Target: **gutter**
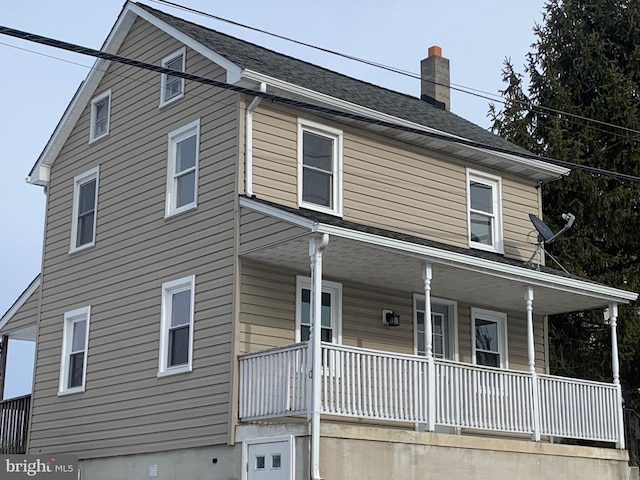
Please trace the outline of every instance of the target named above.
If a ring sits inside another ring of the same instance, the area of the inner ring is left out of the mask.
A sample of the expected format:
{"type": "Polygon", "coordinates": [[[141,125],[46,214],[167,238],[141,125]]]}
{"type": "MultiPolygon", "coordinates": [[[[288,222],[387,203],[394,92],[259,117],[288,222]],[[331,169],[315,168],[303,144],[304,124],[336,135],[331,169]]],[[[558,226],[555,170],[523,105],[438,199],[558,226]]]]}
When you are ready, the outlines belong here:
{"type": "MultiPolygon", "coordinates": [[[[252,159],[253,141],[253,113],[258,106],[262,102],[262,97],[256,95],[246,110],[245,129],[245,193],[247,197],[253,197],[253,190],[252,173],[253,163],[252,159]]],[[[259,88],[260,92],[266,93],[266,83],[261,82],[259,88]]]]}

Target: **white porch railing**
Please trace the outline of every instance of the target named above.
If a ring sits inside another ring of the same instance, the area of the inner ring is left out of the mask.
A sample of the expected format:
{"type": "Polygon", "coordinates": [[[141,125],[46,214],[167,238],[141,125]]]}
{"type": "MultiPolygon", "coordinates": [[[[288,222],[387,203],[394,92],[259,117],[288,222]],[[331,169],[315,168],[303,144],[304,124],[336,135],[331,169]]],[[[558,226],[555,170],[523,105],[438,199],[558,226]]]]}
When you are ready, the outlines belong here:
{"type": "Polygon", "coordinates": [[[306,342],[295,345],[244,355],[240,358],[240,397],[239,414],[241,419],[255,419],[279,417],[307,413],[307,354],[308,350],[306,342]]]}
{"type": "MultiPolygon", "coordinates": [[[[530,373],[492,368],[435,359],[435,392],[429,392],[427,358],[323,343],[322,348],[322,414],[428,424],[428,395],[435,395],[435,424],[453,427],[532,434],[534,429],[533,378],[530,373]]],[[[539,423],[542,435],[615,442],[619,439],[617,394],[616,385],[537,374],[540,416],[539,423]]],[[[293,346],[240,356],[240,419],[248,420],[307,413],[307,344],[298,344],[293,346]]]]}

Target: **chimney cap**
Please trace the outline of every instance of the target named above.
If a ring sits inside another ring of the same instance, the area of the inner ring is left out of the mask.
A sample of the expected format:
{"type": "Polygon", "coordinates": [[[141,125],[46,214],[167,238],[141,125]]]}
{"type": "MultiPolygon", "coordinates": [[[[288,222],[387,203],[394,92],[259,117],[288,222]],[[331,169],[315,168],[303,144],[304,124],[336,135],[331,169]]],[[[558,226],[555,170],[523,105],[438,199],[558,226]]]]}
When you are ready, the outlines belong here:
{"type": "Polygon", "coordinates": [[[435,45],[428,48],[428,57],[434,56],[438,56],[442,57],[442,48],[439,46],[438,46],[435,45]]]}

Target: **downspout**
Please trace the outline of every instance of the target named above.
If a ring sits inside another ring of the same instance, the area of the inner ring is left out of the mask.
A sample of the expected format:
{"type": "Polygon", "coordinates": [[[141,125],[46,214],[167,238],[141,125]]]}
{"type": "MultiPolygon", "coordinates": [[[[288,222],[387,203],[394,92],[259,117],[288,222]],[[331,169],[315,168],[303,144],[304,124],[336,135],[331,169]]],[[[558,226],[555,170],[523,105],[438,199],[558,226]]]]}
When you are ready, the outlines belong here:
{"type": "Polygon", "coordinates": [[[315,235],[310,236],[309,245],[309,254],[311,261],[311,323],[312,327],[311,334],[312,365],[311,370],[312,377],[311,400],[311,435],[310,448],[311,480],[321,480],[320,471],[320,422],[321,400],[321,373],[322,369],[321,346],[321,309],[322,287],[322,252],[328,246],[329,238],[327,234],[315,235]]]}
{"type": "MultiPolygon", "coordinates": [[[[253,196],[252,179],[252,167],[253,125],[253,113],[260,103],[263,98],[256,96],[252,101],[246,110],[245,129],[246,130],[245,137],[245,195],[250,198],[253,196]]],[[[259,89],[262,92],[266,92],[266,83],[262,82],[261,81],[259,89]]]]}

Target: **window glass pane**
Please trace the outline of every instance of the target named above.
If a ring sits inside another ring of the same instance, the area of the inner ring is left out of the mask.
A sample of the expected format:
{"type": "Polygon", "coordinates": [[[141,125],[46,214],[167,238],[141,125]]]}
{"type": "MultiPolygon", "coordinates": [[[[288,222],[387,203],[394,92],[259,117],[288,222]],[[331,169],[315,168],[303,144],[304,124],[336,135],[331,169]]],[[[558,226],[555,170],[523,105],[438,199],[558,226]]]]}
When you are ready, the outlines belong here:
{"type": "Polygon", "coordinates": [[[321,323],[323,327],[332,327],[331,310],[331,294],[323,292],[321,302],[321,323]]]}
{"type": "Polygon", "coordinates": [[[70,388],[82,386],[83,382],[84,352],[78,352],[80,353],[71,354],[69,360],[68,384],[67,388],[70,388]]]}
{"type": "Polygon", "coordinates": [[[475,181],[470,181],[471,209],[493,214],[493,186],[475,181]]]}
{"type": "Polygon", "coordinates": [[[177,189],[176,208],[195,202],[195,170],[189,173],[178,177],[177,182],[177,189]]]}
{"type": "Polygon", "coordinates": [[[172,294],[171,328],[172,327],[183,325],[190,323],[191,305],[191,289],[172,294]]]}
{"type": "Polygon", "coordinates": [[[499,354],[497,354],[486,352],[476,352],[476,361],[478,365],[481,365],[495,367],[500,367],[500,358],[499,354]]]}
{"type": "Polygon", "coordinates": [[[265,469],[265,456],[261,455],[257,456],[256,457],[256,469],[265,469]]]}
{"type": "Polygon", "coordinates": [[[424,312],[422,311],[418,311],[417,314],[417,331],[420,332],[424,332],[425,330],[424,316],[424,312]]]}
{"type": "Polygon", "coordinates": [[[195,166],[196,160],[196,142],[197,136],[194,135],[176,143],[176,174],[195,166]]]}
{"type": "Polygon", "coordinates": [[[302,289],[302,293],[301,316],[301,323],[309,325],[310,323],[310,290],[306,289],[302,289]]]}
{"type": "Polygon", "coordinates": [[[444,355],[444,337],[441,335],[434,335],[433,338],[433,350],[434,356],[438,358],[442,358],[444,355]]]}
{"type": "Polygon", "coordinates": [[[79,215],[94,210],[95,204],[96,180],[94,179],[79,185],[79,198],[78,211],[79,215]]]}
{"type": "Polygon", "coordinates": [[[188,363],[189,339],[189,325],[170,330],[169,335],[169,366],[183,365],[188,363]]]}
{"type": "Polygon", "coordinates": [[[332,342],[332,329],[328,328],[322,328],[321,331],[321,341],[328,342],[332,342]]]}
{"type": "Polygon", "coordinates": [[[475,319],[476,348],[487,351],[499,352],[498,341],[498,325],[496,322],[480,319],[475,319]]]}
{"type": "Polygon", "coordinates": [[[334,140],[330,138],[305,131],[303,134],[303,164],[323,170],[326,172],[332,172],[333,166],[333,144],[334,140]]]}
{"type": "Polygon", "coordinates": [[[272,454],[272,468],[276,469],[281,468],[281,455],[279,454],[272,454]]]}
{"type": "Polygon", "coordinates": [[[86,329],[86,320],[78,321],[73,324],[73,332],[71,352],[83,351],[85,347],[86,329]]]}
{"type": "Polygon", "coordinates": [[[332,174],[316,171],[305,168],[303,171],[303,201],[332,208],[332,174]]]}
{"type": "Polygon", "coordinates": [[[181,71],[182,71],[182,55],[180,55],[166,63],[165,67],[172,70],[181,71]]]}
{"type": "Polygon", "coordinates": [[[422,334],[418,336],[418,354],[420,354],[424,355],[426,352],[425,338],[424,334],[422,334]]]}
{"type": "Polygon", "coordinates": [[[492,218],[478,213],[471,213],[470,216],[471,240],[472,241],[488,245],[493,245],[492,232],[492,218]]]}
{"type": "Polygon", "coordinates": [[[432,314],[433,324],[433,333],[435,334],[439,334],[439,335],[443,334],[443,316],[441,315],[436,314],[432,314]]]}
{"type": "Polygon", "coordinates": [[[303,342],[308,341],[310,337],[310,327],[307,325],[302,325],[300,334],[302,343],[303,342]]]}
{"type": "Polygon", "coordinates": [[[90,212],[79,216],[78,220],[77,231],[76,247],[89,243],[93,242],[94,238],[94,212],[90,212]]]}
{"type": "Polygon", "coordinates": [[[165,91],[165,100],[170,99],[182,93],[182,83],[180,78],[173,76],[169,75],[166,82],[165,91]]]}

